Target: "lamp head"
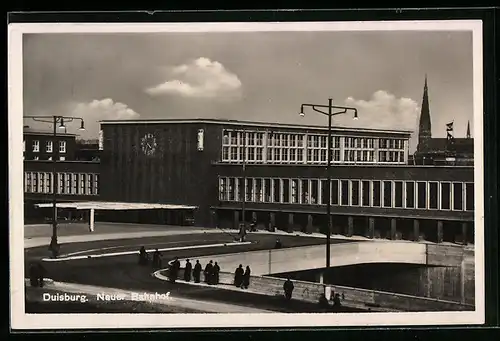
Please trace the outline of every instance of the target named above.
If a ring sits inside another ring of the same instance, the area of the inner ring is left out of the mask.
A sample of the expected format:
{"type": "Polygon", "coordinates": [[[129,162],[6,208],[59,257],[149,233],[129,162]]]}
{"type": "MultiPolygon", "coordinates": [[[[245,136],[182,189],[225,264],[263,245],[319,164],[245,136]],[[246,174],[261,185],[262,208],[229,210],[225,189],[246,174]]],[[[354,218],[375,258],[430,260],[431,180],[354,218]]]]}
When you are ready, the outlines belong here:
{"type": "Polygon", "coordinates": [[[354,109],[354,115],[353,120],[358,120],[358,114],[357,109],[354,109]]]}
{"type": "Polygon", "coordinates": [[[64,118],[62,118],[61,117],[60,122],[59,128],[61,129],[65,129],[64,120],[64,118]]]}
{"type": "Polygon", "coordinates": [[[84,122],[85,121],[81,120],[81,125],[79,129],[81,131],[85,131],[86,130],[84,126],[84,122]]]}
{"type": "Polygon", "coordinates": [[[304,118],[305,114],[303,110],[303,105],[301,105],[301,109],[299,114],[302,118],[303,116],[304,118]]]}

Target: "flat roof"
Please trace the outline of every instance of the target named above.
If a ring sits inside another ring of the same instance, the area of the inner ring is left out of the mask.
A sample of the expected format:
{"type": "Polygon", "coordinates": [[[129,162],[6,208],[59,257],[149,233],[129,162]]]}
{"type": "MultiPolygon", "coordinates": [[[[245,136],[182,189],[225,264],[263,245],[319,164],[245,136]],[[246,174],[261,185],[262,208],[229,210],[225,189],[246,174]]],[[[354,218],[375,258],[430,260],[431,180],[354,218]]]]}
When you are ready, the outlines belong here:
{"type": "MultiPolygon", "coordinates": [[[[65,203],[58,202],[55,207],[62,208],[70,208],[80,210],[94,209],[103,210],[136,210],[159,209],[184,209],[189,210],[196,209],[198,206],[176,205],[165,204],[151,203],[136,203],[114,202],[92,201],[86,202],[63,202],[65,203]]],[[[40,208],[53,207],[53,203],[40,203],[35,205],[35,207],[40,208]]]]}
{"type": "MultiPolygon", "coordinates": [[[[119,125],[132,124],[180,124],[185,124],[194,123],[227,125],[244,126],[256,126],[272,128],[310,129],[313,130],[328,130],[328,127],[323,125],[305,125],[297,124],[279,123],[250,121],[244,121],[225,119],[215,119],[196,118],[192,119],[151,119],[129,120],[104,120],[100,121],[100,125],[121,124],[119,125]]],[[[369,128],[346,127],[332,126],[332,130],[339,131],[371,132],[406,134],[411,134],[414,132],[410,130],[375,129],[369,128]]]]}

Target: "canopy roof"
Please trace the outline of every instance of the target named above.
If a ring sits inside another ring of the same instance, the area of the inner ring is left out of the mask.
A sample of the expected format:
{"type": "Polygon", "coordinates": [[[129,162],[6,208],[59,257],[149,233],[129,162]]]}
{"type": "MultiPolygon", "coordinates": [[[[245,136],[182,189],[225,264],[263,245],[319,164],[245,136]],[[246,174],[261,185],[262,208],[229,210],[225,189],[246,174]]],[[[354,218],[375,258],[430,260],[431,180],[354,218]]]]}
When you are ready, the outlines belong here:
{"type": "MultiPolygon", "coordinates": [[[[160,209],[165,209],[178,210],[183,209],[188,210],[192,210],[198,208],[195,206],[180,205],[176,205],[153,203],[136,203],[114,202],[92,201],[86,202],[58,202],[55,207],[62,208],[70,208],[80,210],[96,209],[99,210],[137,210],[160,209]]],[[[35,207],[40,208],[53,207],[53,203],[40,203],[35,205],[35,207]]]]}

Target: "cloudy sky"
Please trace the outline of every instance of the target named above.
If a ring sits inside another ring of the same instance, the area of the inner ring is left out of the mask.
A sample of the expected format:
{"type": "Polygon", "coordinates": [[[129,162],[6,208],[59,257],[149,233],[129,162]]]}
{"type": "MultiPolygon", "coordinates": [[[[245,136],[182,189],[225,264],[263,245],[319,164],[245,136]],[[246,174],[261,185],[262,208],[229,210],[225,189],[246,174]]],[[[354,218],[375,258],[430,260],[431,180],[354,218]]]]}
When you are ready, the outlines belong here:
{"type": "Polygon", "coordinates": [[[312,124],[326,124],[326,117],[309,111],[303,119],[298,114],[301,103],[327,104],[328,98],[333,98],[335,104],[353,106],[359,109],[359,120],[353,121],[350,116],[336,116],[334,125],[417,130],[425,73],[428,77],[433,136],[445,137],[445,123],[455,121],[455,137],[464,137],[467,123],[473,116],[472,34],[468,32],[272,32],[93,34],[32,34],[24,36],[23,57],[24,83],[24,115],[74,115],[84,117],[87,129],[83,138],[97,138],[99,128],[98,121],[103,119],[192,118],[198,117],[312,124]]]}

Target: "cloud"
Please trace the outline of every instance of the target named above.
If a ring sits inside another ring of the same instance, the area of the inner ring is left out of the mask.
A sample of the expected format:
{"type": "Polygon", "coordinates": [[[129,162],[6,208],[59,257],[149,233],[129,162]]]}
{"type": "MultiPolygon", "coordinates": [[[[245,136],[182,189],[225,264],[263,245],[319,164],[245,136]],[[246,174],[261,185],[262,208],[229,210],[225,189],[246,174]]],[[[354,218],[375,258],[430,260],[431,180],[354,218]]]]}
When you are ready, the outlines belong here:
{"type": "Polygon", "coordinates": [[[238,76],[230,72],[221,63],[202,57],[187,64],[176,66],[171,69],[171,78],[163,83],[157,85],[146,89],[145,92],[151,96],[176,95],[188,98],[228,99],[240,98],[242,84],[238,76]]]}
{"type": "MultiPolygon", "coordinates": [[[[420,110],[418,103],[414,100],[409,98],[398,98],[394,95],[383,90],[379,90],[372,94],[370,100],[357,99],[350,97],[345,100],[345,105],[357,108],[359,118],[356,122],[355,126],[367,128],[392,129],[410,130],[414,133],[410,142],[410,152],[415,148],[415,136],[418,131],[417,126],[420,110]]],[[[353,126],[353,122],[347,122],[345,114],[339,123],[353,126]]]]}
{"type": "MultiPolygon", "coordinates": [[[[94,100],[87,102],[72,102],[51,109],[50,112],[47,110],[41,110],[34,114],[43,116],[56,115],[83,118],[85,125],[85,131],[79,131],[81,120],[66,121],[65,125],[67,133],[73,133],[78,134],[77,139],[98,139],[100,127],[99,121],[104,120],[116,120],[139,119],[140,115],[125,104],[120,102],[116,102],[109,98],[94,100]]],[[[24,123],[34,128],[43,130],[52,129],[52,127],[46,123],[35,122],[26,120],[24,123]]]]}

